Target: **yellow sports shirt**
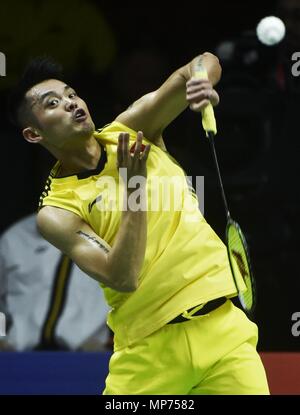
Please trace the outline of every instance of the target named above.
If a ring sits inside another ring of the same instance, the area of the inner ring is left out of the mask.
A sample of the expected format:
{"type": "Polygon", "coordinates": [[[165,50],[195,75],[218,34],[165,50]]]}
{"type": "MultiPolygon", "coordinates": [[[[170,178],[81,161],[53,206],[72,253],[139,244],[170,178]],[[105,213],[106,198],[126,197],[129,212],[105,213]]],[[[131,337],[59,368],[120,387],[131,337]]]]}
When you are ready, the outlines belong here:
{"type": "MultiPolygon", "coordinates": [[[[183,170],[166,152],[152,144],[147,163],[147,192],[148,196],[147,221],[148,225],[147,245],[144,262],[139,278],[139,285],[136,291],[129,293],[121,293],[103,285],[104,292],[111,309],[108,318],[108,324],[115,334],[115,350],[132,344],[157,330],[185,310],[218,297],[235,295],[236,290],[228,262],[226,247],[205,220],[198,208],[197,198],[190,190],[183,170]]],[[[114,122],[93,134],[103,148],[97,169],[66,177],[55,177],[59,167],[59,162],[53,167],[40,201],[40,208],[47,205],[59,207],[73,212],[81,217],[108,244],[112,247],[118,230],[122,213],[119,208],[123,201],[122,184],[116,164],[116,155],[119,132],[126,132],[130,133],[130,146],[136,139],[136,132],[118,122],[114,122]]]]}

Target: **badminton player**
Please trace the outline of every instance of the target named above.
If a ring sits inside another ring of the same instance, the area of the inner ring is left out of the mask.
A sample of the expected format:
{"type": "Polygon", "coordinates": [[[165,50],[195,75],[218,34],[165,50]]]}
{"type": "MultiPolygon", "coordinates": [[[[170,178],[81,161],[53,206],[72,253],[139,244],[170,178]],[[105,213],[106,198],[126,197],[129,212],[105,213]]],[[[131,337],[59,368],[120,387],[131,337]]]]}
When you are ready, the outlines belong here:
{"type": "Polygon", "coordinates": [[[188,188],[183,170],[167,152],[163,139],[164,129],[189,106],[191,110],[199,112],[210,102],[216,106],[220,100],[214,88],[221,76],[221,69],[217,58],[209,53],[204,53],[176,71],[156,90],[145,95],[102,129],[96,129],[87,105],[61,75],[59,67],[49,60],[37,59],[30,63],[12,95],[11,113],[28,143],[43,145],[57,159],[40,200],[38,226],[44,237],[71,258],[88,275],[100,283],[111,308],[107,322],[114,333],[114,352],[111,358],[104,394],[269,394],[264,368],[256,349],[258,337],[257,327],[230,300],[236,293],[228,262],[225,246],[195,206],[196,197],[188,188]],[[174,185],[169,186],[169,198],[179,194],[182,202],[179,210],[172,203],[165,209],[165,192],[153,192],[152,179],[161,177],[177,178],[174,185]],[[209,80],[193,78],[195,64],[200,58],[207,71],[209,80]],[[155,195],[156,208],[149,208],[155,195]]]}

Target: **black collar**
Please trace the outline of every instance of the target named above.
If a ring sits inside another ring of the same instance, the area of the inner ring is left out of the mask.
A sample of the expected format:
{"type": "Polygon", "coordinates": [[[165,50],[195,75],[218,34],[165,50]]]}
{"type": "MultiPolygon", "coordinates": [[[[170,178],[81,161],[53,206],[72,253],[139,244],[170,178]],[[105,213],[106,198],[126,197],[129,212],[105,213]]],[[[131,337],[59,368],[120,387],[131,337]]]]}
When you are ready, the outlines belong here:
{"type": "Polygon", "coordinates": [[[107,161],[107,156],[105,147],[98,141],[99,144],[101,149],[101,155],[100,157],[96,168],[91,170],[86,170],[81,172],[77,174],[77,178],[80,179],[84,179],[94,175],[98,175],[104,168],[105,164],[107,161]]]}
{"type": "Polygon", "coordinates": [[[107,156],[105,147],[98,141],[97,141],[100,147],[101,151],[101,155],[99,159],[98,163],[95,169],[88,170],[84,170],[76,174],[61,176],[56,177],[57,179],[75,176],[80,180],[80,179],[84,179],[94,175],[98,175],[104,168],[105,164],[107,161],[107,156]]]}

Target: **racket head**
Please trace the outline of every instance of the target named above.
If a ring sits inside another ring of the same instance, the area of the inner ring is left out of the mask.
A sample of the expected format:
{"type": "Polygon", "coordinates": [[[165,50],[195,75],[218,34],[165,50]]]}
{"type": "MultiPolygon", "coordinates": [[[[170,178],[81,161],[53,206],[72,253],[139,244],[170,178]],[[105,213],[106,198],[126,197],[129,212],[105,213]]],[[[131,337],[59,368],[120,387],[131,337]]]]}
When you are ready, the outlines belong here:
{"type": "Polygon", "coordinates": [[[226,227],[226,242],[229,261],[233,277],[237,290],[239,299],[243,308],[248,315],[252,315],[254,311],[256,303],[256,288],[250,260],[249,251],[245,237],[238,223],[229,218],[226,227]]]}

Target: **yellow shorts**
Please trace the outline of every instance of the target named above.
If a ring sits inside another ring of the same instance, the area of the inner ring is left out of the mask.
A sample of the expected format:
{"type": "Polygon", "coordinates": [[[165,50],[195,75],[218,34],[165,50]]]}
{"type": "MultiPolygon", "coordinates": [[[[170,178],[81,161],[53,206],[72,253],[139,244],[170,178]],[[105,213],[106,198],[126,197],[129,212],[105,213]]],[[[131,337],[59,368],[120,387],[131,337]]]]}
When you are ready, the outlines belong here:
{"type": "Polygon", "coordinates": [[[216,395],[227,394],[270,394],[264,368],[256,349],[258,334],[257,326],[247,318],[243,311],[236,307],[229,301],[207,315],[195,317],[190,321],[167,325],[132,346],[116,351],[111,357],[104,395],[137,395],[144,394],[165,395],[212,394],[216,395]]]}

